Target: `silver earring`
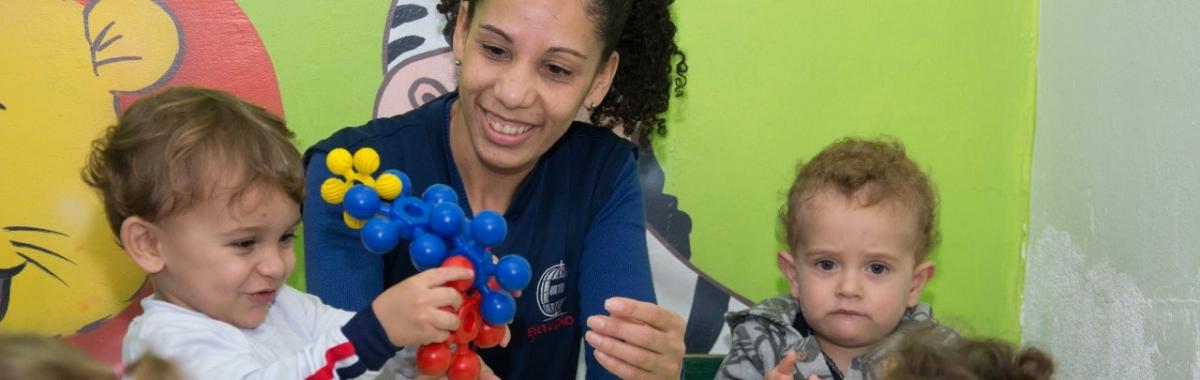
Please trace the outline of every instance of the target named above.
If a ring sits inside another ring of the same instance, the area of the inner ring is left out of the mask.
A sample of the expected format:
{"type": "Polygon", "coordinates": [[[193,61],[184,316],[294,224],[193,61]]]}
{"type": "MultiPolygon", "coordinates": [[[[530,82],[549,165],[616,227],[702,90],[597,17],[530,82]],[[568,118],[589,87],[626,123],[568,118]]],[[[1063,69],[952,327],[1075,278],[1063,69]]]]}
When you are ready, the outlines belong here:
{"type": "Polygon", "coordinates": [[[461,66],[461,60],[455,59],[454,61],[454,65],[457,66],[461,66]]]}
{"type": "Polygon", "coordinates": [[[594,111],[597,106],[597,104],[595,103],[589,103],[591,104],[586,104],[585,103],[584,108],[590,112],[590,111],[594,111]]]}

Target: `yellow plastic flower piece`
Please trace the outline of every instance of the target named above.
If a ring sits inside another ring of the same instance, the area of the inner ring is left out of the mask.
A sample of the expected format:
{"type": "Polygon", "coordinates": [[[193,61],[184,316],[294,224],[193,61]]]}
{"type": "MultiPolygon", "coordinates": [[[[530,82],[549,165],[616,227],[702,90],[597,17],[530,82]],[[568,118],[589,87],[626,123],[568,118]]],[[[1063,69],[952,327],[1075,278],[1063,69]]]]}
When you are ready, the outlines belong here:
{"type": "Polygon", "coordinates": [[[380,164],[380,158],[377,152],[373,149],[368,147],[364,147],[355,152],[353,159],[353,164],[356,171],[365,176],[369,176],[379,168],[380,164]]]}
{"type": "Polygon", "coordinates": [[[336,148],[327,155],[326,164],[329,169],[333,174],[346,176],[351,169],[353,162],[351,155],[345,148],[336,148]]]}
{"type": "Polygon", "coordinates": [[[393,200],[400,195],[403,189],[403,185],[399,177],[390,173],[385,173],[376,178],[375,189],[382,199],[390,201],[393,200]]]}
{"type": "Polygon", "coordinates": [[[336,178],[327,178],[323,183],[321,187],[321,195],[323,200],[330,204],[341,204],[343,201],[346,193],[350,186],[346,181],[336,178]]]}
{"type": "Polygon", "coordinates": [[[343,212],[343,219],[346,225],[352,229],[356,230],[360,229],[365,225],[365,221],[357,219],[352,216],[347,212],[343,212]]]}

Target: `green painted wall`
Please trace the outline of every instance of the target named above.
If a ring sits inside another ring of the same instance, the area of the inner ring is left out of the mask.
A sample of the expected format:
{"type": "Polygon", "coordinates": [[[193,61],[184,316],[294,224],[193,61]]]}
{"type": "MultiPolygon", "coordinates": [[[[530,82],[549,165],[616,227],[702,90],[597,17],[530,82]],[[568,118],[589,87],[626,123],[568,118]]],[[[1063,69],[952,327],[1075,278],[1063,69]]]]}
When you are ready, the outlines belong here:
{"type": "Polygon", "coordinates": [[[688,95],[671,105],[669,137],[655,145],[666,173],[666,192],[679,196],[679,207],[693,216],[693,262],[754,301],[786,291],[785,284],[774,263],[774,255],[782,246],[776,234],[778,212],[798,159],[810,157],[824,146],[845,135],[894,135],[906,143],[911,155],[931,173],[941,197],[942,244],[936,252],[937,273],[924,298],[933,304],[940,318],[972,334],[997,335],[1014,341],[1019,338],[1023,266],[1021,251],[1026,234],[1031,146],[1033,134],[1037,1],[915,1],[799,1],[789,0],[736,2],[692,0],[675,3],[681,42],[690,63],[688,95]]]}
{"type": "MultiPolygon", "coordinates": [[[[690,56],[688,97],[676,100],[669,112],[671,135],[655,145],[666,172],[667,192],[680,197],[680,207],[693,217],[693,261],[720,280],[755,300],[783,292],[783,281],[772,261],[780,245],[776,238],[776,214],[798,158],[806,158],[840,136],[890,134],[902,139],[918,162],[930,171],[941,194],[943,243],[935,255],[939,269],[925,299],[933,303],[941,319],[972,333],[1018,339],[1023,266],[1020,254],[1028,218],[1029,167],[1034,117],[1034,66],[1037,18],[1037,1],[975,2],[919,1],[901,2],[760,0],[745,2],[690,0],[675,3],[680,42],[690,56]]],[[[240,0],[240,5],[258,29],[277,71],[286,116],[303,148],[343,126],[362,124],[371,115],[381,76],[380,47],[389,2],[381,0],[333,3],[303,1],[282,3],[259,0],[240,0]]],[[[290,283],[303,289],[302,267],[290,283]]]]}
{"type": "MultiPolygon", "coordinates": [[[[377,90],[383,77],[381,48],[389,1],[352,1],[348,2],[241,0],[239,4],[255,26],[270,55],[276,71],[286,118],[290,128],[297,133],[298,146],[303,149],[343,127],[362,124],[372,117],[377,90]]],[[[299,249],[295,274],[287,282],[300,289],[305,289],[302,249],[299,249]]]]}

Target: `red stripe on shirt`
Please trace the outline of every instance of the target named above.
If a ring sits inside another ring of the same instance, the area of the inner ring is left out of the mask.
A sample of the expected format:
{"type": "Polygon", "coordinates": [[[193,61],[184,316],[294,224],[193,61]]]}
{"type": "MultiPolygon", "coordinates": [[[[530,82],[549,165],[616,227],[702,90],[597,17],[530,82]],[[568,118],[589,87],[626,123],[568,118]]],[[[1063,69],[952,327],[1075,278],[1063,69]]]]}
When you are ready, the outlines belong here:
{"type": "Polygon", "coordinates": [[[349,342],[344,342],[327,350],[325,354],[326,364],[311,375],[306,378],[306,380],[329,380],[333,379],[333,372],[338,361],[348,358],[356,354],[353,345],[349,342]]]}

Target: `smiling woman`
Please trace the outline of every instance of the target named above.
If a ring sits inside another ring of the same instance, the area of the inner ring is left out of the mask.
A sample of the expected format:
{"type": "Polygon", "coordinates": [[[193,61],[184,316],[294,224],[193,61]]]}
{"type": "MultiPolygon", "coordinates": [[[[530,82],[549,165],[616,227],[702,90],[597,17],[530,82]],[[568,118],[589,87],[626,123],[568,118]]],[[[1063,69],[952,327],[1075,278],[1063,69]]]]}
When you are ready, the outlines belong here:
{"type": "MultiPolygon", "coordinates": [[[[450,184],[470,214],[491,210],[502,212],[509,224],[508,240],[494,248],[497,254],[518,253],[530,261],[537,284],[518,303],[512,342],[506,349],[481,352],[486,365],[503,378],[574,378],[580,354],[586,359],[588,378],[625,377],[678,378],[684,349],[682,318],[654,304],[633,144],[612,133],[613,128],[643,144],[666,131],[662,117],[673,89],[680,94],[686,68],[683,55],[673,41],[675,30],[667,0],[481,0],[470,2],[444,0],[438,7],[447,17],[459,88],[404,115],[372,121],[361,127],[344,129],[306,152],[308,194],[320,194],[319,186],[331,173],[322,163],[331,149],[371,147],[381,154],[381,167],[404,170],[411,178],[415,194],[436,183],[450,184]],[[604,128],[576,121],[583,116],[604,128]],[[580,352],[580,339],[586,337],[586,352],[580,352]]],[[[314,196],[305,200],[304,215],[308,289],[335,307],[359,308],[386,288],[416,273],[405,248],[375,256],[360,245],[357,233],[344,226],[339,210],[314,196]]]]}

